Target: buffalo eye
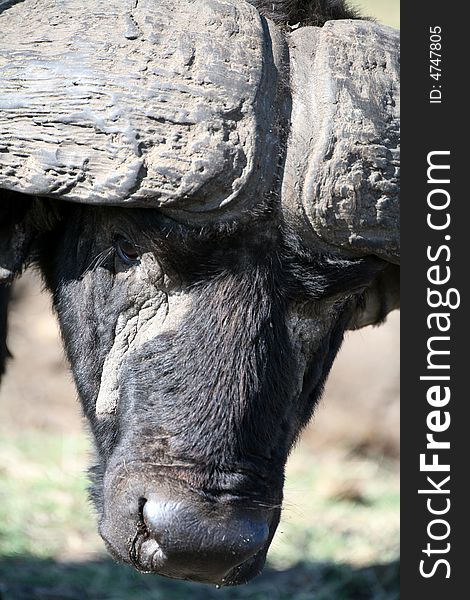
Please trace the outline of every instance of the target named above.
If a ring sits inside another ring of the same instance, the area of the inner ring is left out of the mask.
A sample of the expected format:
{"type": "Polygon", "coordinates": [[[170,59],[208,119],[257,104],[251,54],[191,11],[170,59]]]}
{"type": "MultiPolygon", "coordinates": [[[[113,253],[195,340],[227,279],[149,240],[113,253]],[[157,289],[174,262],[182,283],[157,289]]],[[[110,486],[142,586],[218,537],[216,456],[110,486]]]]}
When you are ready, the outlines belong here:
{"type": "Polygon", "coordinates": [[[136,246],[124,237],[120,236],[116,238],[115,243],[116,254],[121,261],[128,265],[133,266],[139,263],[140,258],[140,254],[136,246]]]}

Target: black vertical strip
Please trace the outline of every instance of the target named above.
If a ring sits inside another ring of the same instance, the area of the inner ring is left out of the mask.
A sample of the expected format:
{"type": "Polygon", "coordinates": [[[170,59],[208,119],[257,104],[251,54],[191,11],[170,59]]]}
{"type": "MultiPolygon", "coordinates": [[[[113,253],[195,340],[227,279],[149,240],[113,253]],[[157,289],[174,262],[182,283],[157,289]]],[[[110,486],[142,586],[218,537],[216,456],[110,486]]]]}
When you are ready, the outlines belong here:
{"type": "Polygon", "coordinates": [[[467,463],[470,453],[469,393],[466,379],[470,371],[468,298],[469,294],[470,189],[465,179],[470,173],[468,111],[468,19],[462,14],[463,6],[429,0],[425,3],[404,3],[401,24],[402,46],[402,91],[403,173],[401,234],[402,242],[402,556],[401,598],[449,599],[466,597],[470,568],[467,563],[470,522],[467,508],[470,504],[470,469],[467,463]],[[427,173],[430,162],[437,166],[427,173]],[[420,468],[420,454],[425,456],[420,468]]]}
{"type": "Polygon", "coordinates": [[[0,282],[0,381],[5,370],[7,355],[8,357],[7,340],[7,319],[10,290],[10,286],[0,282]]]}

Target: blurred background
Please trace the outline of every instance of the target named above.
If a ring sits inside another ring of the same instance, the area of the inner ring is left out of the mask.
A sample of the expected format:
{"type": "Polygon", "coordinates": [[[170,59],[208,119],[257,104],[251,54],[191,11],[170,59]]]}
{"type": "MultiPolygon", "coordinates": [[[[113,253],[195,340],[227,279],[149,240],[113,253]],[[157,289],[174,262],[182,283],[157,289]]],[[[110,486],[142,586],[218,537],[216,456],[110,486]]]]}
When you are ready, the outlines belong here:
{"type": "MultiPolygon", "coordinates": [[[[336,361],[322,401],[313,420],[290,458],[287,471],[283,517],[269,555],[268,566],[261,576],[245,587],[219,590],[206,586],[169,581],[159,577],[137,575],[128,567],[114,564],[108,557],[96,530],[96,520],[87,498],[86,470],[91,449],[61,347],[56,322],[51,312],[49,299],[34,274],[28,273],[15,285],[9,344],[14,357],[0,391],[0,600],[184,600],[228,599],[273,600],[391,600],[399,597],[398,561],[399,555],[399,313],[390,314],[385,325],[349,333],[336,361]]],[[[370,0],[357,4],[365,14],[398,28],[399,24],[399,0],[370,0]]]]}

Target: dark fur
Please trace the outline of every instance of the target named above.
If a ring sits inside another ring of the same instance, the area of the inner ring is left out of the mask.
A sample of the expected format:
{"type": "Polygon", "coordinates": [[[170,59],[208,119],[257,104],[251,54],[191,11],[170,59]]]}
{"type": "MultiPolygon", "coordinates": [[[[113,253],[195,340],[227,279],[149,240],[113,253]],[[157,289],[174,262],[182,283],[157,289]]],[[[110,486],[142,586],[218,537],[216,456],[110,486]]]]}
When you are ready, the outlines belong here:
{"type": "Polygon", "coordinates": [[[355,300],[383,265],[373,258],[348,261],[309,252],[276,222],[278,218],[268,210],[249,225],[233,225],[222,230],[184,228],[153,210],[99,208],[65,205],[50,219],[50,202],[36,201],[34,208],[37,230],[31,257],[39,266],[53,295],[65,343],[84,408],[95,435],[101,461],[94,496],[101,505],[101,476],[119,441],[118,454],[128,460],[144,458],[149,444],[161,435],[166,438],[165,452],[154,450],[166,466],[184,456],[195,469],[180,476],[191,479],[192,485],[208,490],[234,489],[234,480],[245,471],[258,473],[254,481],[240,476],[238,486],[273,503],[280,499],[268,496],[272,490],[279,494],[284,462],[294,440],[311,415],[353,309],[355,300]],[[96,420],[94,408],[103,363],[111,345],[116,322],[126,300],[126,290],[115,285],[115,259],[112,240],[117,233],[134,240],[144,250],[150,249],[177,286],[191,290],[194,300],[189,314],[177,332],[159,337],[125,364],[122,376],[124,393],[122,410],[135,405],[135,411],[102,427],[96,420]],[[303,393],[297,404],[286,403],[295,373],[285,316],[292,303],[320,303],[328,297],[338,297],[338,316],[323,340],[306,375],[303,393]],[[94,271],[94,293],[81,292],[81,282],[88,271],[94,271]],[[214,393],[220,408],[218,418],[207,427],[213,412],[214,393]],[[109,249],[111,253],[97,270],[95,258],[109,249]],[[144,405],[134,400],[141,395],[149,399],[144,405]],[[202,417],[195,421],[194,412],[202,417]]]}
{"type": "Polygon", "coordinates": [[[0,381],[5,371],[7,359],[9,355],[7,345],[8,306],[10,298],[10,285],[13,278],[16,274],[20,273],[23,267],[23,260],[29,252],[29,224],[27,216],[32,201],[27,198],[23,198],[9,191],[0,190],[0,381]]]}
{"type": "Polygon", "coordinates": [[[323,26],[326,21],[337,19],[352,19],[358,17],[358,12],[352,8],[343,0],[249,0],[259,11],[262,14],[280,25],[323,26]]]}
{"type": "MultiPolygon", "coordinates": [[[[277,525],[286,459],[294,441],[309,420],[359,298],[385,264],[374,258],[347,260],[308,251],[282,223],[276,210],[259,211],[247,224],[234,224],[220,228],[193,228],[180,226],[154,209],[116,209],[63,204],[51,211],[51,201],[35,200],[28,215],[32,235],[24,261],[32,261],[40,268],[53,299],[84,412],[90,423],[97,446],[97,463],[93,469],[92,495],[100,515],[107,490],[105,476],[126,485],[123,496],[135,489],[138,498],[144,468],[146,481],[175,480],[211,500],[232,498],[252,505],[273,507],[271,537],[277,525]],[[121,235],[134,242],[142,252],[152,255],[167,276],[166,289],[186,290],[192,299],[189,311],[176,331],[158,336],[125,357],[121,365],[118,411],[113,415],[98,421],[95,409],[104,361],[112,347],[118,316],[157,292],[160,279],[150,279],[146,287],[132,288],[133,268],[122,263],[114,249],[115,238],[121,235]],[[322,333],[305,373],[299,371],[287,326],[288,312],[295,306],[312,320],[326,301],[335,304],[334,318],[322,333]],[[292,388],[301,375],[304,379],[300,396],[292,388]]],[[[241,582],[254,574],[240,572],[232,582],[241,582]]]]}

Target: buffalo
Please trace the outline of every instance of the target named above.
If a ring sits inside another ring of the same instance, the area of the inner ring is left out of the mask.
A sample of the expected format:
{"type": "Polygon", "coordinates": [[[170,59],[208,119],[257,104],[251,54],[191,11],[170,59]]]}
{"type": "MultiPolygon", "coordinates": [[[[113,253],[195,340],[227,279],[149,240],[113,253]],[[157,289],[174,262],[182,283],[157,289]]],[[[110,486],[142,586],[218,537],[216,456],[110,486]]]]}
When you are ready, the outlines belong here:
{"type": "Polygon", "coordinates": [[[346,330],[379,323],[398,305],[398,60],[396,31],[356,17],[341,1],[150,0],[101,2],[90,0],[85,14],[74,1],[23,0],[0,5],[0,376],[7,362],[6,332],[9,288],[14,278],[30,264],[39,270],[50,293],[81,402],[95,439],[96,460],[90,471],[91,494],[99,515],[99,530],[111,555],[141,571],[220,585],[243,584],[260,572],[280,518],[285,464],[291,448],[312,415],[346,330]]]}

